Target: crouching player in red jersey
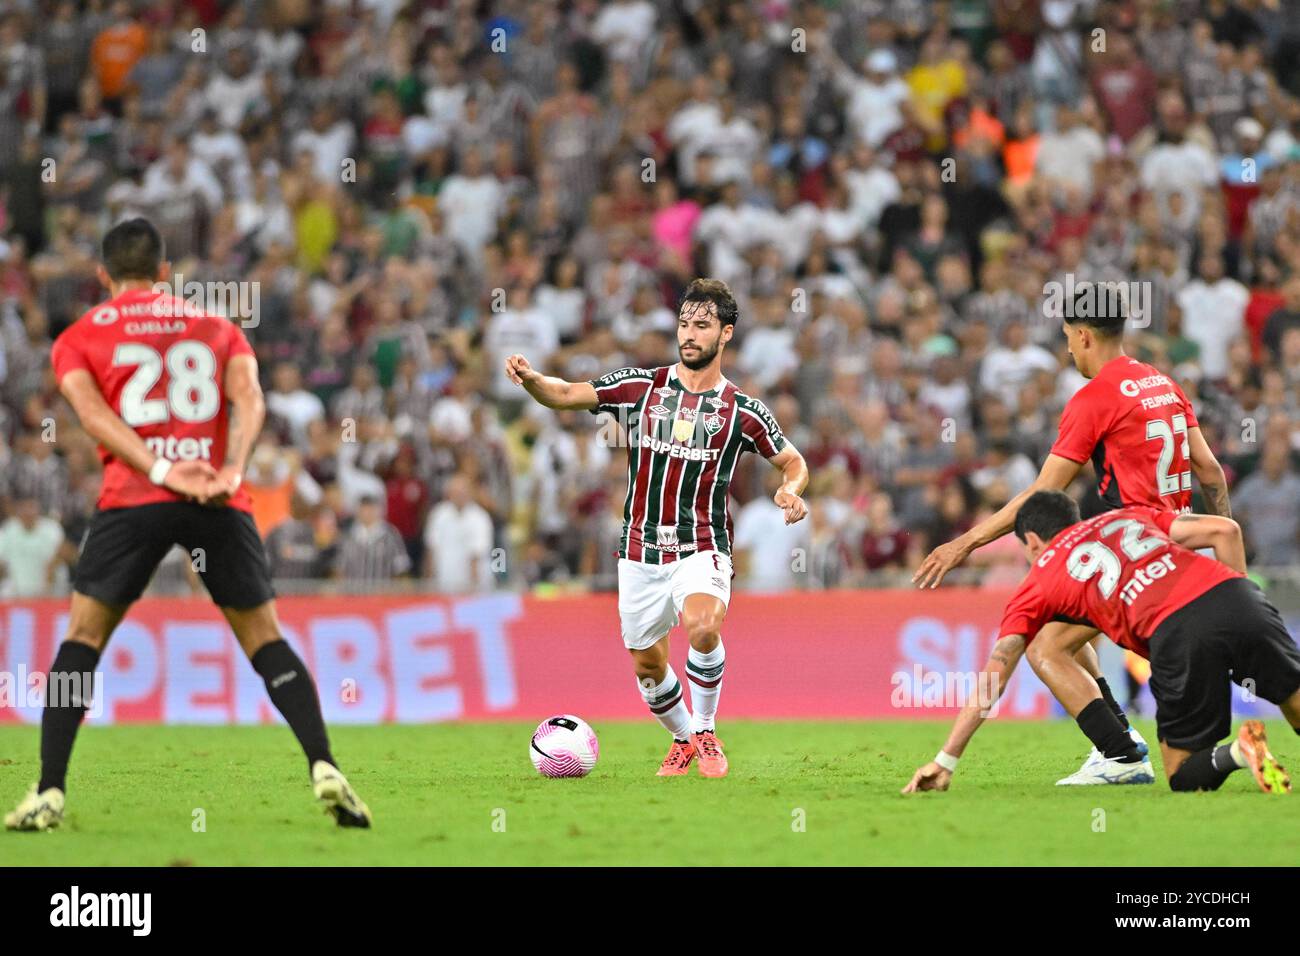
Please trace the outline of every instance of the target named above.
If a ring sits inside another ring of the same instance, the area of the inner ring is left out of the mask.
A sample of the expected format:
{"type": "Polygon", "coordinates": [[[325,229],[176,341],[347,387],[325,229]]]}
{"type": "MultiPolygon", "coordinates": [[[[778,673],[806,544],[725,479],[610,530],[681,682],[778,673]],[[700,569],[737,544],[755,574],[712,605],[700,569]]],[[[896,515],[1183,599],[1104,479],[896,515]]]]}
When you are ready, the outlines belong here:
{"type": "Polygon", "coordinates": [[[175,544],[205,556],[199,574],[306,755],[316,796],[340,826],[369,827],[372,817],[336,766],[330,750],[315,684],[305,665],[280,634],[266,555],[251,516],[251,501],[240,481],[265,415],[256,359],[238,324],[209,314],[153,287],[169,278],[160,235],[148,220],[132,218],[112,228],[103,239],[99,278],[111,296],[66,329],[54,344],[51,362],[61,390],[86,430],[98,443],[104,470],[100,496],[76,566],[67,633],[49,670],[49,694],[41,721],[41,779],[4,821],[9,830],[48,830],[63,820],[66,773],[76,734],[88,707],[94,669],[113,631],[144,590],[160,561],[175,544]],[[59,687],[83,689],[55,694],[59,687]]]}
{"type": "MultiPolygon", "coordinates": [[[[1145,756],[1104,700],[1095,681],[1073,656],[1090,637],[1085,627],[1043,629],[1051,621],[1098,627],[1117,643],[1151,661],[1150,686],[1157,704],[1157,730],[1166,775],[1173,791],[1214,790],[1236,769],[1249,768],[1261,789],[1272,794],[1290,791],[1289,777],[1270,753],[1261,721],[1246,720],[1231,743],[1217,744],[1231,731],[1231,682],[1252,688],[1259,697],[1278,705],[1291,726],[1300,734],[1300,652],[1278,613],[1245,574],[1245,551],[1238,525],[1220,516],[1181,515],[1141,506],[1123,508],[1080,522],[1077,505],[1063,492],[1034,493],[1019,509],[1014,528],[1032,567],[1007,605],[990,665],[1005,667],[1023,654],[1104,757],[1096,770],[1120,783],[1145,756]],[[1214,547],[1217,562],[1191,549],[1214,547]]],[[[919,769],[908,789],[946,789],[952,772],[935,762],[919,769]]]]}

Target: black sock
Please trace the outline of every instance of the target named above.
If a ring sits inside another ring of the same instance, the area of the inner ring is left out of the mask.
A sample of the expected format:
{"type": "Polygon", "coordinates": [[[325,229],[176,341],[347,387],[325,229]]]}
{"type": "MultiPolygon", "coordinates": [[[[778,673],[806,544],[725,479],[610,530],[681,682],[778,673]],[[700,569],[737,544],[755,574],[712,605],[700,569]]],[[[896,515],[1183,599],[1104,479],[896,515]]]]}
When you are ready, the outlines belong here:
{"type": "Polygon", "coordinates": [[[1211,765],[1217,770],[1229,773],[1240,768],[1233,757],[1231,751],[1231,744],[1224,744],[1211,748],[1211,765]]]}
{"type": "Polygon", "coordinates": [[[1110,708],[1103,699],[1099,698],[1089,703],[1079,714],[1076,721],[1081,730],[1108,759],[1116,759],[1126,763],[1140,762],[1141,756],[1136,744],[1110,708]]]}
{"type": "Polygon", "coordinates": [[[93,683],[93,675],[100,653],[82,642],[64,641],[59,647],[49,672],[46,688],[46,701],[41,722],[41,770],[38,793],[52,787],[66,791],[66,773],[77,731],[86,712],[93,683]]]}
{"type": "Polygon", "coordinates": [[[1220,747],[1211,747],[1194,753],[1185,760],[1176,773],[1169,778],[1170,790],[1179,791],[1217,790],[1232,772],[1238,768],[1230,755],[1220,755],[1220,759],[1216,761],[1216,753],[1221,750],[1228,751],[1230,746],[1226,745],[1220,747]],[[1225,763],[1231,764],[1230,769],[1220,769],[1218,765],[1225,763]]]}
{"type": "Polygon", "coordinates": [[[272,702],[288,723],[307,756],[309,768],[319,759],[334,765],[314,681],[304,664],[285,640],[281,639],[264,646],[253,655],[251,662],[255,670],[263,679],[272,702]]]}
{"type": "Polygon", "coordinates": [[[1095,680],[1101,692],[1103,699],[1117,717],[1125,730],[1129,729],[1130,725],[1124,709],[1118,703],[1114,697],[1104,677],[1098,677],[1095,680]]]}

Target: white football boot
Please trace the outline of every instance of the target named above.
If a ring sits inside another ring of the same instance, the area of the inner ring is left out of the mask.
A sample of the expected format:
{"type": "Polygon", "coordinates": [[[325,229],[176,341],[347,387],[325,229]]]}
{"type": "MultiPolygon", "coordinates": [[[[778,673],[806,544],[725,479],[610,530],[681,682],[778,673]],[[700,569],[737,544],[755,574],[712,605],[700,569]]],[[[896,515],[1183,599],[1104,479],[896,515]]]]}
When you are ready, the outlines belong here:
{"type": "Polygon", "coordinates": [[[317,799],[340,827],[370,828],[373,817],[368,807],[356,794],[341,771],[323,760],[317,760],[312,767],[313,790],[317,799]]]}
{"type": "Polygon", "coordinates": [[[20,831],[47,831],[58,827],[63,820],[65,799],[63,791],[52,787],[38,794],[36,789],[37,785],[33,784],[23,799],[14,810],[6,814],[4,820],[6,829],[20,831]]]}
{"type": "Polygon", "coordinates": [[[1138,763],[1124,763],[1107,759],[1095,746],[1077,772],[1056,782],[1058,786],[1119,784],[1150,784],[1155,782],[1154,771],[1149,758],[1149,747],[1136,728],[1129,726],[1129,736],[1137,746],[1142,758],[1138,763]]]}

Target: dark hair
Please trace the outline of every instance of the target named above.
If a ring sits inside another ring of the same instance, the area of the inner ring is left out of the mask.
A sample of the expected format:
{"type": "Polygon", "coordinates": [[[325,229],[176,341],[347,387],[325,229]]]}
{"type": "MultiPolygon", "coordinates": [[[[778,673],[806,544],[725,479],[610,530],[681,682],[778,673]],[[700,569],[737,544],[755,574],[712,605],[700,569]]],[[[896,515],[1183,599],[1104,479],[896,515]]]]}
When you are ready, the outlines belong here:
{"type": "Polygon", "coordinates": [[[1079,508],[1075,501],[1062,490],[1045,490],[1034,493],[1022,504],[1015,518],[1014,533],[1021,542],[1025,542],[1028,532],[1034,532],[1045,541],[1049,541],[1061,531],[1080,521],[1079,508]]]}
{"type": "Polygon", "coordinates": [[[1073,305],[1064,317],[1064,323],[1072,325],[1086,325],[1103,338],[1113,338],[1122,334],[1127,316],[1127,302],[1116,301],[1116,309],[1108,309],[1113,298],[1119,300],[1119,294],[1113,291],[1112,283],[1081,282],[1076,285],[1073,305]]]}
{"type": "Polygon", "coordinates": [[[722,280],[706,278],[697,278],[688,285],[679,302],[677,311],[679,316],[683,307],[689,303],[712,303],[716,309],[716,313],[721,325],[735,325],[738,318],[738,305],[729,287],[722,280]]]}
{"type": "Polygon", "coordinates": [[[164,245],[160,233],[146,218],[132,218],[124,221],[111,228],[105,235],[102,242],[101,253],[103,264],[110,277],[116,280],[137,279],[155,280],[164,255],[164,245]]]}

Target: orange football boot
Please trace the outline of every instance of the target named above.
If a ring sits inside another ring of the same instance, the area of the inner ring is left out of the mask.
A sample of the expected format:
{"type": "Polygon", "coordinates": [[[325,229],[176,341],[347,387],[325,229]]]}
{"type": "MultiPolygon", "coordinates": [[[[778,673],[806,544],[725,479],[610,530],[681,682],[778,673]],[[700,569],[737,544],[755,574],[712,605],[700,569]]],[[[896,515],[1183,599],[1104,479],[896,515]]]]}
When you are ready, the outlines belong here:
{"type": "Polygon", "coordinates": [[[722,743],[717,737],[713,730],[705,730],[691,735],[691,740],[699,759],[698,765],[701,776],[716,778],[725,777],[728,772],[728,761],[722,749],[722,743]]]}
{"type": "Polygon", "coordinates": [[[674,740],[656,775],[662,777],[667,776],[686,775],[690,765],[696,754],[696,749],[691,743],[674,740]]]}
{"type": "Polygon", "coordinates": [[[1267,793],[1281,794],[1290,792],[1290,780],[1283,767],[1278,763],[1269,750],[1263,723],[1258,720],[1246,720],[1239,729],[1238,740],[1240,752],[1247,760],[1250,768],[1261,790],[1267,793]]]}

